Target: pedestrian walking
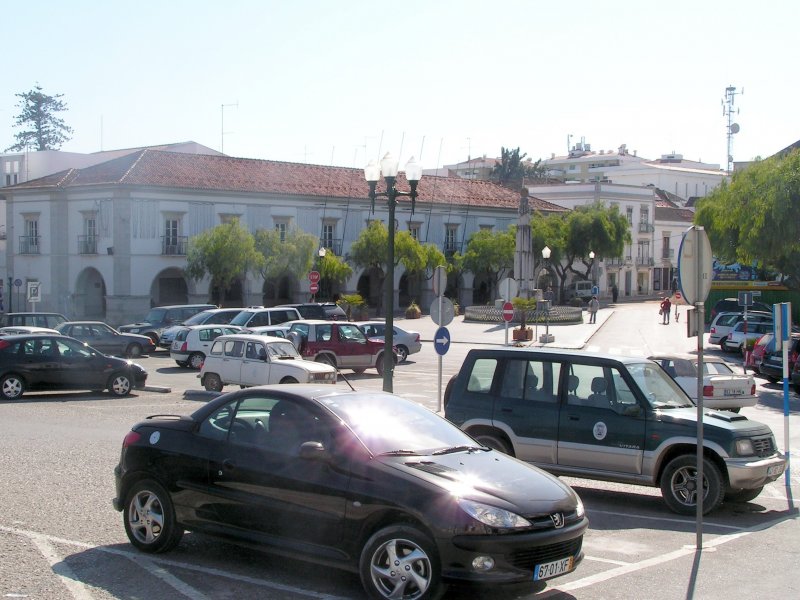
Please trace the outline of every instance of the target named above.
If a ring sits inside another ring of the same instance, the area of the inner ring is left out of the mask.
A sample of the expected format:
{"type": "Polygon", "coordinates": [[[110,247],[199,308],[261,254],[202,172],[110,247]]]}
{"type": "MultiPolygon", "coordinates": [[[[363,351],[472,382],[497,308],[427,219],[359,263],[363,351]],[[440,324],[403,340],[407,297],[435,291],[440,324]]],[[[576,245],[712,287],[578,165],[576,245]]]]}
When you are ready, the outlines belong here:
{"type": "Polygon", "coordinates": [[[660,305],[660,311],[663,318],[662,324],[669,324],[670,320],[671,303],[668,296],[664,298],[660,305]]]}
{"type": "Polygon", "coordinates": [[[617,283],[613,284],[611,289],[612,295],[612,303],[616,303],[618,298],[618,294],[619,290],[616,284],[617,283]]]}
{"type": "Polygon", "coordinates": [[[599,302],[596,296],[593,295],[588,305],[589,319],[589,324],[596,323],[596,314],[599,308],[599,302]]]}

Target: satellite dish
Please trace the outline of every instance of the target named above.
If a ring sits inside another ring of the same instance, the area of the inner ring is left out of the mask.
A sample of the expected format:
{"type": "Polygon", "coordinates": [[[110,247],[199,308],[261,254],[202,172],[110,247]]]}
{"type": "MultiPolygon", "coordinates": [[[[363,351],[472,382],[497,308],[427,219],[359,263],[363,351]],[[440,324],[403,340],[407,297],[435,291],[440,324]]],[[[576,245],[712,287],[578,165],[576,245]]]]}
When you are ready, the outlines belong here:
{"type": "Polygon", "coordinates": [[[738,133],[740,130],[740,126],[737,124],[739,123],[733,123],[732,125],[731,123],[730,130],[732,134],[734,134],[738,133]]]}

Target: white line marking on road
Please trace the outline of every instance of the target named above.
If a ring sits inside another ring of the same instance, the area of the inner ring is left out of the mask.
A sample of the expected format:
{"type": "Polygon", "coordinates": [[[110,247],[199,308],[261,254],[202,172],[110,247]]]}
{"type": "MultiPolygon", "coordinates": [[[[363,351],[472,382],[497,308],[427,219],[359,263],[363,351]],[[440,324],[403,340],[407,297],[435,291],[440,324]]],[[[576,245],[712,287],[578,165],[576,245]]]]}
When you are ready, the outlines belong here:
{"type": "MultiPolygon", "coordinates": [[[[629,513],[623,513],[611,511],[588,509],[588,512],[590,512],[607,515],[623,517],[625,519],[638,519],[656,521],[661,521],[670,523],[685,524],[695,524],[695,519],[687,519],[639,515],[632,515],[629,513]]],[[[745,528],[734,526],[721,524],[708,521],[704,521],[705,525],[738,531],[744,531],[745,528]]]]}
{"type": "Polygon", "coordinates": [[[587,560],[604,563],[612,564],[620,566],[624,566],[632,564],[628,562],[609,559],[599,557],[589,556],[588,555],[584,557],[586,561],[587,560]]]}
{"type": "MultiPolygon", "coordinates": [[[[152,561],[157,565],[162,565],[210,575],[261,587],[296,594],[317,600],[349,600],[349,598],[325,593],[321,593],[296,587],[263,580],[242,575],[234,575],[223,570],[210,567],[204,567],[164,558],[160,558],[152,561]]],[[[44,534],[0,525],[0,531],[6,532],[33,540],[38,539],[48,542],[58,543],[85,549],[93,549],[101,552],[134,560],[142,558],[137,552],[130,552],[44,534]]],[[[75,597],[79,600],[91,600],[91,596],[84,595],[75,597]]],[[[71,576],[74,582],[79,581],[73,572],[71,576]]]]}
{"type": "Polygon", "coordinates": [[[125,557],[139,565],[152,575],[160,579],[180,593],[193,600],[210,600],[210,598],[204,594],[165,570],[160,566],[154,563],[154,561],[139,555],[130,555],[125,557]]]}
{"type": "Polygon", "coordinates": [[[88,588],[79,579],[61,556],[59,556],[47,537],[41,534],[33,534],[27,536],[32,543],[36,546],[42,555],[48,562],[52,571],[60,580],[75,600],[92,600],[92,595],[88,588]]]}

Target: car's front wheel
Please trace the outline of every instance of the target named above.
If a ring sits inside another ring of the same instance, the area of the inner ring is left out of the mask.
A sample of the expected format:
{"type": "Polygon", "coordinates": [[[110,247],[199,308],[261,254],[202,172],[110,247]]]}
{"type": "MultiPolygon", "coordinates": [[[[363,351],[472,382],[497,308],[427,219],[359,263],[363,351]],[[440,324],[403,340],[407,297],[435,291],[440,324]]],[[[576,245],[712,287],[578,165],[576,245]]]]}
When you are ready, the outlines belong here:
{"type": "Polygon", "coordinates": [[[483,446],[488,447],[508,455],[513,456],[513,452],[508,443],[496,435],[489,433],[482,433],[478,434],[473,434],[474,439],[479,442],[483,446]]]}
{"type": "Polygon", "coordinates": [[[222,391],[223,387],[222,381],[218,374],[214,373],[207,373],[203,379],[203,385],[207,391],[214,391],[218,392],[222,391]]]}
{"type": "MultiPolygon", "coordinates": [[[[700,486],[698,481],[696,456],[687,454],[675,457],[667,464],[662,475],[660,487],[666,504],[675,513],[686,515],[695,514],[700,486]]],[[[719,469],[710,459],[703,458],[703,515],[713,510],[722,502],[724,494],[723,479],[719,469]]]]}
{"type": "Polygon", "coordinates": [[[108,389],[114,395],[120,397],[128,395],[133,387],[129,376],[122,373],[113,374],[109,380],[108,389]]]}
{"type": "Polygon", "coordinates": [[[441,582],[440,567],[435,545],[428,536],[416,528],[409,525],[396,525],[383,528],[370,537],[362,550],[359,562],[359,571],[362,584],[368,595],[375,600],[402,599],[429,600],[439,597],[445,590],[441,582]]]}
{"type": "Polygon", "coordinates": [[[132,343],[127,347],[126,352],[126,356],[130,358],[136,358],[141,357],[143,353],[143,349],[141,345],[137,343],[132,343]]]}
{"type": "Polygon", "coordinates": [[[159,553],[169,551],[179,543],[184,532],[178,525],[172,501],[167,491],[158,482],[151,480],[142,480],[134,485],[129,492],[125,501],[123,514],[125,529],[130,542],[139,550],[150,553],[159,553]]]}
{"type": "Polygon", "coordinates": [[[336,360],[331,355],[327,354],[321,354],[316,357],[314,361],[320,363],[327,364],[335,368],[336,366],[336,360]]]}
{"type": "Polygon", "coordinates": [[[23,394],[25,390],[25,381],[21,376],[14,374],[8,374],[1,379],[0,380],[0,391],[4,399],[11,400],[20,398],[23,394]]]}
{"type": "Polygon", "coordinates": [[[408,348],[402,345],[396,346],[397,350],[397,356],[398,362],[404,362],[407,360],[409,352],[408,353],[408,348]]]}

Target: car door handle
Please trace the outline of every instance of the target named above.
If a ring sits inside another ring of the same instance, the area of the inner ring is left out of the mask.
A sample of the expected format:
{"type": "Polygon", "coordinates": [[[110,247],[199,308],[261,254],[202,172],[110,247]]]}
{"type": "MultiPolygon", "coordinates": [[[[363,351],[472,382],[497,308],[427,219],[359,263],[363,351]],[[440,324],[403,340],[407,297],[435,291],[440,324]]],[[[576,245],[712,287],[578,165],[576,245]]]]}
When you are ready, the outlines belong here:
{"type": "Polygon", "coordinates": [[[580,419],[580,417],[576,415],[568,415],[568,419],[572,421],[579,421],[580,419]]]}

